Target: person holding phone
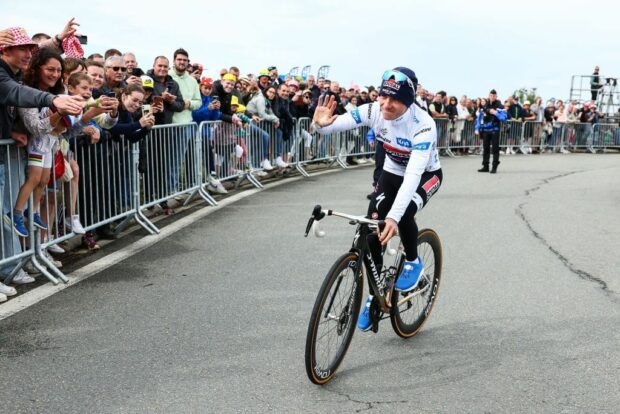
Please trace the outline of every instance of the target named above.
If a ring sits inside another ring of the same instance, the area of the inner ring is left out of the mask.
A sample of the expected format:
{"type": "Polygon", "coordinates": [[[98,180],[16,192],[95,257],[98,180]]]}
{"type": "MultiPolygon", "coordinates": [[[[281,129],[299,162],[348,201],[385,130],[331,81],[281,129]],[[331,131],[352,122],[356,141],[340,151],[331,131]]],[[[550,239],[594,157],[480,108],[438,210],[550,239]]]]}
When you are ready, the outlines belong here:
{"type": "Polygon", "coordinates": [[[147,72],[147,75],[152,78],[154,82],[153,95],[153,100],[156,97],[161,97],[163,104],[163,111],[155,114],[156,125],[171,124],[174,113],[182,111],[185,107],[185,103],[181,94],[178,83],[168,74],[169,64],[169,60],[163,56],[157,56],[154,61],[153,68],[147,72]]]}

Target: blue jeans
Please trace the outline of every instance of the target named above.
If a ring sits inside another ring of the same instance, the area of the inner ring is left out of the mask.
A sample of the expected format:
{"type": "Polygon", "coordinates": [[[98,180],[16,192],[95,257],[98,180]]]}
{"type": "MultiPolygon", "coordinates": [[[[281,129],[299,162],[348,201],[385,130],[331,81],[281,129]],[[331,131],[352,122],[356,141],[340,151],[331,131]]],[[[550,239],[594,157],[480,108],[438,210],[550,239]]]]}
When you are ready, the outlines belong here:
{"type": "MultiPolygon", "coordinates": [[[[23,184],[25,176],[24,170],[26,163],[26,159],[24,151],[11,145],[9,154],[7,155],[5,150],[0,156],[0,194],[2,197],[2,215],[11,212],[15,204],[20,187],[23,184]]],[[[9,257],[20,254],[22,250],[19,239],[11,225],[7,225],[3,219],[2,224],[2,249],[0,259],[9,257]]],[[[0,275],[7,276],[14,268],[15,264],[8,263],[0,267],[0,275]]]]}
{"type": "Polygon", "coordinates": [[[192,141],[195,135],[193,126],[187,125],[188,126],[176,127],[174,131],[172,150],[170,156],[170,186],[169,190],[171,194],[179,191],[179,184],[181,167],[186,157],[186,153],[189,145],[192,141]]]}

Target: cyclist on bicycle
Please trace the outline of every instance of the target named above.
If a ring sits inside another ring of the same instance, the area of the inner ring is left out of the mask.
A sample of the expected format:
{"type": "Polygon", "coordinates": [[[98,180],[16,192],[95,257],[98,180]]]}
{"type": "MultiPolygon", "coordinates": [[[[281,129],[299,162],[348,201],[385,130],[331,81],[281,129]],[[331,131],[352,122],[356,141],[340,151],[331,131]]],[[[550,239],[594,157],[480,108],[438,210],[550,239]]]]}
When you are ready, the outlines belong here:
{"type": "MultiPolygon", "coordinates": [[[[431,116],[415,104],[417,81],[415,74],[411,69],[404,67],[397,67],[383,73],[378,102],[363,105],[344,115],[334,115],[336,104],[333,97],[320,99],[313,118],[313,128],[321,134],[330,134],[367,125],[375,131],[376,139],[382,142],[386,154],[386,158],[375,195],[369,206],[369,216],[373,219],[385,220],[385,226],[378,240],[384,247],[394,235],[400,234],[406,256],[403,268],[396,281],[395,289],[402,292],[407,292],[416,288],[424,268],[423,264],[417,253],[417,241],[418,229],[414,217],[428,202],[431,197],[440,187],[442,180],[442,173],[437,150],[437,135],[435,123],[431,116]]],[[[372,294],[368,299],[358,321],[358,328],[364,331],[371,329],[370,309],[372,294]]]]}

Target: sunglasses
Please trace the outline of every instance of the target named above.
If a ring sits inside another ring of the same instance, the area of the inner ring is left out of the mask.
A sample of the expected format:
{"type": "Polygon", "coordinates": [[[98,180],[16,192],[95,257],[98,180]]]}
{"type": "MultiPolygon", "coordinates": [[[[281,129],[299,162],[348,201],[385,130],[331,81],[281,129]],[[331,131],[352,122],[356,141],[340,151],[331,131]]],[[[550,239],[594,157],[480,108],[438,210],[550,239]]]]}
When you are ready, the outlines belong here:
{"type": "Polygon", "coordinates": [[[415,88],[412,80],[406,75],[401,72],[394,70],[388,70],[384,72],[382,77],[383,81],[387,81],[391,79],[393,79],[398,83],[403,84],[406,82],[411,88],[415,90],[415,88]]]}
{"type": "Polygon", "coordinates": [[[107,67],[110,68],[115,72],[118,72],[120,70],[122,72],[126,72],[127,70],[127,68],[125,67],[121,67],[116,66],[112,67],[107,67]]]}

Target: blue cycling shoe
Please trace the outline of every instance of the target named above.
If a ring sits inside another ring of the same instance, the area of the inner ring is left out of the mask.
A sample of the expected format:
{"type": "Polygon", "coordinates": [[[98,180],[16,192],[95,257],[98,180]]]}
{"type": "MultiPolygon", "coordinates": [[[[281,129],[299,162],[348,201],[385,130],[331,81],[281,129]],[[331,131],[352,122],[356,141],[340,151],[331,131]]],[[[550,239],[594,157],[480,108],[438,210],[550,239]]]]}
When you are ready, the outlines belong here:
{"type": "Polygon", "coordinates": [[[47,230],[47,226],[42,220],[39,213],[34,213],[33,215],[33,219],[34,225],[43,230],[47,230]]]}
{"type": "Polygon", "coordinates": [[[24,215],[14,215],[14,218],[12,213],[8,213],[4,215],[5,223],[9,224],[12,223],[14,231],[18,235],[22,237],[28,237],[29,233],[27,228],[24,222],[24,215]]]}
{"type": "Polygon", "coordinates": [[[416,261],[404,261],[403,269],[398,278],[395,285],[395,290],[403,292],[407,292],[413,290],[417,286],[421,276],[424,269],[423,264],[419,256],[416,261]]]}
{"type": "Polygon", "coordinates": [[[368,331],[372,326],[370,314],[370,308],[373,297],[374,296],[370,295],[369,296],[359,316],[357,324],[358,329],[362,331],[368,331]]]}

